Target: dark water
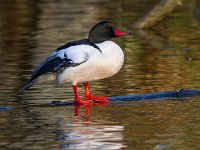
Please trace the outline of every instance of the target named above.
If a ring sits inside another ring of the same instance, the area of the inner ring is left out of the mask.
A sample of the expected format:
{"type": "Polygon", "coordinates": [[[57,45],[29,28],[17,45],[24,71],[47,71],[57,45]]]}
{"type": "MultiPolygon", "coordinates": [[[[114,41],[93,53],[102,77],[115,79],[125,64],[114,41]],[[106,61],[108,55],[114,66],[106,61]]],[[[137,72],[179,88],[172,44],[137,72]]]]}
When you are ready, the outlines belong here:
{"type": "MultiPolygon", "coordinates": [[[[131,1],[127,0],[123,1],[88,0],[82,1],[54,0],[50,1],[40,0],[31,1],[21,0],[0,0],[0,132],[0,149],[127,149],[148,150],[175,149],[179,150],[200,149],[199,143],[200,135],[200,98],[190,98],[185,101],[163,101],[158,102],[154,101],[148,102],[112,103],[108,106],[104,107],[96,107],[86,108],[82,107],[77,110],[72,106],[63,106],[59,107],[47,105],[54,100],[60,100],[64,101],[73,99],[73,93],[70,85],[58,86],[52,82],[44,85],[37,85],[22,95],[18,93],[22,85],[26,82],[34,68],[57,47],[68,41],[79,39],[87,37],[89,29],[97,22],[101,20],[109,20],[115,22],[121,30],[134,32],[133,36],[120,38],[115,40],[123,49],[126,57],[124,67],[118,74],[111,78],[99,81],[91,82],[91,88],[94,95],[105,95],[109,96],[122,95],[127,95],[171,90],[183,88],[188,89],[196,89],[200,88],[200,22],[199,18],[200,14],[200,2],[196,1],[187,2],[180,6],[162,22],[158,23],[153,30],[143,31],[131,30],[131,24],[151,9],[158,1],[136,0],[131,1]]],[[[83,90],[80,84],[80,93],[83,94],[83,90]]]]}

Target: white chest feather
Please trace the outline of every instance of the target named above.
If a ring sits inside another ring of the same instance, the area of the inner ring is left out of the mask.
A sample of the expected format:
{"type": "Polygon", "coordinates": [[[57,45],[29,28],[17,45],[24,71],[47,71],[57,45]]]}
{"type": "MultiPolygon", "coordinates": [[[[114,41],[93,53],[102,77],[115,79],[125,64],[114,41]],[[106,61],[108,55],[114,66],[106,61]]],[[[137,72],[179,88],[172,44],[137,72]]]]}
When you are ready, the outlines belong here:
{"type": "Polygon", "coordinates": [[[100,44],[97,44],[97,45],[102,51],[102,62],[101,60],[102,64],[104,61],[104,65],[108,67],[107,71],[113,73],[112,75],[113,75],[118,72],[121,68],[123,64],[124,60],[124,54],[121,48],[115,43],[111,41],[106,41],[100,44]]]}
{"type": "Polygon", "coordinates": [[[115,43],[111,41],[106,41],[95,45],[97,45],[100,48],[101,52],[97,50],[89,50],[88,53],[87,52],[87,50],[82,50],[87,53],[88,57],[88,60],[80,65],[76,66],[77,67],[72,67],[65,69],[63,73],[58,75],[57,79],[59,84],[61,84],[65,82],[72,82],[72,84],[75,84],[79,82],[84,82],[88,81],[97,80],[113,76],[115,74],[120,70],[123,64],[124,60],[124,55],[122,49],[115,43]]]}

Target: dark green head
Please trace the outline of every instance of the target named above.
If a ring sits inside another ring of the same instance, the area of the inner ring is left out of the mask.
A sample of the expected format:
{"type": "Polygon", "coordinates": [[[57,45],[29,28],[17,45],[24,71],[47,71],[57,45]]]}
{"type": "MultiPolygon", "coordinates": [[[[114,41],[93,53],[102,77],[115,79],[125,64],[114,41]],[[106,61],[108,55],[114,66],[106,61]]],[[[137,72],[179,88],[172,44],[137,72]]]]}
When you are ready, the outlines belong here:
{"type": "Polygon", "coordinates": [[[117,29],[115,28],[111,22],[107,21],[102,21],[98,23],[90,30],[89,35],[89,40],[94,43],[99,43],[103,42],[107,40],[111,40],[113,38],[127,35],[131,35],[130,34],[129,32],[121,32],[117,29]]]}

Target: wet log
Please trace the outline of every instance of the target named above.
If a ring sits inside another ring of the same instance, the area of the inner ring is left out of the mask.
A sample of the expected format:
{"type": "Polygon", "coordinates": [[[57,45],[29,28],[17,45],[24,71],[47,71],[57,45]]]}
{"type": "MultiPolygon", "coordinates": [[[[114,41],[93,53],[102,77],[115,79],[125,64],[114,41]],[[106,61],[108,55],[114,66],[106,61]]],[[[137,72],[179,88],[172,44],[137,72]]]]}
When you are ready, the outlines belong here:
{"type": "Polygon", "coordinates": [[[152,100],[150,101],[155,100],[184,100],[186,98],[198,96],[200,96],[200,90],[192,90],[188,89],[184,90],[182,89],[178,91],[175,90],[163,92],[158,92],[147,94],[142,94],[126,96],[117,96],[109,97],[109,101],[112,102],[117,102],[134,101],[143,101],[152,100]]]}
{"type": "MultiPolygon", "coordinates": [[[[190,89],[182,89],[178,91],[174,90],[162,92],[158,92],[146,94],[126,95],[128,96],[116,96],[108,97],[109,102],[123,102],[140,101],[153,101],[170,100],[183,100],[187,98],[191,98],[196,96],[200,96],[200,90],[190,89]]],[[[69,106],[74,105],[74,102],[72,101],[68,101],[64,102],[60,101],[54,101],[49,105],[54,106],[69,106]]]]}

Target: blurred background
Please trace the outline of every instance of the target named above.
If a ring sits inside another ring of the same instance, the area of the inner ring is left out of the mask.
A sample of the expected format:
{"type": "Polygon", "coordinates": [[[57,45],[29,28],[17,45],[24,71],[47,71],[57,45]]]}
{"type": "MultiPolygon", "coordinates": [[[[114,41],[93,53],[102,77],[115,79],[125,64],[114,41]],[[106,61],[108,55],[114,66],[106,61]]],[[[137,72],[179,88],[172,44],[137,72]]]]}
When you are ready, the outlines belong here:
{"type": "MultiPolygon", "coordinates": [[[[49,82],[45,84],[38,84],[34,86],[24,94],[19,94],[19,90],[29,78],[34,68],[59,46],[73,40],[83,39],[88,37],[88,33],[92,26],[98,22],[104,20],[108,20],[112,22],[122,31],[128,31],[132,33],[132,36],[119,38],[114,40],[123,50],[125,54],[125,62],[123,67],[118,74],[110,78],[98,81],[91,82],[91,89],[94,95],[101,95],[112,96],[138,94],[174,90],[182,88],[187,89],[200,89],[200,83],[200,0],[174,0],[170,7],[165,8],[163,0],[75,0],[36,0],[32,1],[22,0],[0,0],[0,104],[3,108],[0,112],[0,148],[5,149],[93,149],[188,149],[199,149],[198,141],[200,137],[199,118],[200,112],[199,108],[200,104],[195,98],[185,102],[175,102],[171,101],[161,102],[133,102],[130,104],[112,104],[107,107],[93,107],[90,115],[84,115],[85,109],[79,109],[82,115],[74,116],[73,107],[49,107],[38,104],[47,104],[54,100],[72,100],[74,95],[70,84],[59,86],[53,82],[49,82]],[[155,18],[161,13],[161,17],[153,23],[146,23],[146,27],[141,25],[153,10],[153,15],[149,18],[155,18]],[[162,14],[160,10],[171,10],[162,14]],[[10,109],[4,111],[5,106],[10,109]]],[[[83,90],[80,83],[80,93],[83,94],[83,90]]]]}

